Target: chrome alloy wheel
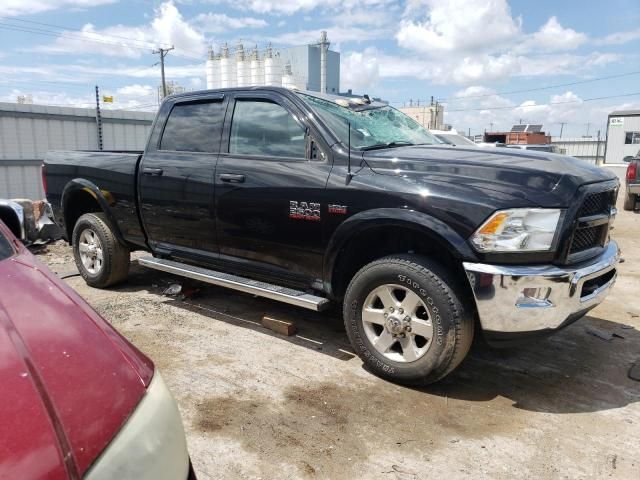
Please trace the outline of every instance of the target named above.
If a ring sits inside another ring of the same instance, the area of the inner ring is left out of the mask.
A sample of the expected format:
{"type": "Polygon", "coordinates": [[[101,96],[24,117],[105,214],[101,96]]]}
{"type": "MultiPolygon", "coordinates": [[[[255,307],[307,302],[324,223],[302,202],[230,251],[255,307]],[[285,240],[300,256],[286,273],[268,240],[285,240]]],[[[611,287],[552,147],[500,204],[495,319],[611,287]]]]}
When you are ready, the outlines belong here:
{"type": "Polygon", "coordinates": [[[387,284],[375,288],[367,297],[364,303],[362,314],[363,325],[366,335],[375,348],[388,359],[398,362],[414,362],[426,354],[433,338],[433,326],[429,310],[424,302],[416,293],[400,285],[387,284]]]}
{"type": "Polygon", "coordinates": [[[103,250],[102,245],[98,236],[92,229],[86,229],[81,232],[78,241],[78,249],[81,261],[84,267],[89,273],[94,275],[99,273],[101,271],[103,264],[103,250]]]}

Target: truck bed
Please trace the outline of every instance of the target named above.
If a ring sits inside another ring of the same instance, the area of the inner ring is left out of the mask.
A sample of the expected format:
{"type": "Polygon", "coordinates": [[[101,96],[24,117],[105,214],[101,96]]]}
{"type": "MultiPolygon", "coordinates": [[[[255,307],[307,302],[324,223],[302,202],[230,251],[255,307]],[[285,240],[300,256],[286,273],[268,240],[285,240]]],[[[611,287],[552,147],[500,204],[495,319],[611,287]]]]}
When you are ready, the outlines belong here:
{"type": "Polygon", "coordinates": [[[71,185],[86,191],[94,190],[100,193],[108,203],[123,236],[128,243],[141,246],[145,245],[144,236],[138,218],[136,206],[136,170],[143,151],[106,151],[51,151],[46,154],[44,162],[44,173],[47,189],[47,197],[53,209],[57,224],[64,224],[62,198],[64,189],[71,185]]]}

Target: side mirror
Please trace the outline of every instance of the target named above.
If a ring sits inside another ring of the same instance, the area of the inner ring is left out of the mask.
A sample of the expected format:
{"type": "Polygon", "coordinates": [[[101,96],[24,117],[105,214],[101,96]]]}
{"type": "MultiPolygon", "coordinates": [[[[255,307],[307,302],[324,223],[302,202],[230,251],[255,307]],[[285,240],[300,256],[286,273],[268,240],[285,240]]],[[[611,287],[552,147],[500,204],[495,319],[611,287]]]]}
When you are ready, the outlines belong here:
{"type": "Polygon", "coordinates": [[[623,159],[624,162],[629,163],[635,159],[637,157],[629,156],[625,156],[623,159]]]}

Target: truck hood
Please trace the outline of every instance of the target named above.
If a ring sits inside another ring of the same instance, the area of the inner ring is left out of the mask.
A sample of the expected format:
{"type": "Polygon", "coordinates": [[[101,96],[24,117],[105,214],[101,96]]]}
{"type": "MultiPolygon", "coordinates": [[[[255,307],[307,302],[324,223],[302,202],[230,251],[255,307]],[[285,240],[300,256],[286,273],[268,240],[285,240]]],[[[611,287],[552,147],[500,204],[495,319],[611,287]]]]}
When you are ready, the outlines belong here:
{"type": "Polygon", "coordinates": [[[410,177],[419,176],[430,182],[454,183],[458,185],[466,184],[471,186],[503,193],[524,199],[540,206],[567,207],[578,187],[585,184],[616,179],[615,174],[572,157],[542,152],[519,151],[498,148],[494,149],[466,148],[451,146],[409,146],[364,152],[362,157],[373,171],[380,174],[410,177]]]}
{"type": "Polygon", "coordinates": [[[152,364],[118,334],[78,296],[25,249],[13,257],[0,261],[0,365],[0,381],[3,391],[0,401],[0,469],[9,478],[63,478],[68,474],[72,479],[83,474],[115,435],[145,394],[145,385],[150,379],[152,364]]]}

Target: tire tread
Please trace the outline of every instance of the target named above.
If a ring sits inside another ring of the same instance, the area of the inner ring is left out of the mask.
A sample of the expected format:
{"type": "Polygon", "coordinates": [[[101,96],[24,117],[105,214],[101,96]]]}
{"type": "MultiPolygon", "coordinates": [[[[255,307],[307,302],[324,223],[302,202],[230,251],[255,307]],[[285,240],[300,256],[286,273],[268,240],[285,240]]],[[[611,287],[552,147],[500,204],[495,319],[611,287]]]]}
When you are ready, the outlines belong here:
{"type": "MultiPolygon", "coordinates": [[[[451,310],[455,331],[455,340],[454,349],[447,364],[441,366],[423,380],[411,383],[423,385],[435,382],[443,378],[453,371],[462,361],[470,350],[474,336],[474,323],[473,318],[469,317],[471,310],[455,293],[452,287],[462,288],[457,278],[440,264],[428,257],[412,254],[399,254],[381,258],[370,263],[361,268],[353,277],[345,293],[345,299],[351,297],[351,291],[354,287],[354,280],[364,273],[374,269],[388,267],[390,263],[398,264],[407,269],[413,270],[428,277],[444,294],[451,310]]],[[[344,312],[345,322],[347,318],[347,302],[345,301],[344,312]]]]}

